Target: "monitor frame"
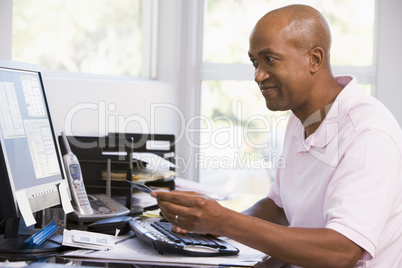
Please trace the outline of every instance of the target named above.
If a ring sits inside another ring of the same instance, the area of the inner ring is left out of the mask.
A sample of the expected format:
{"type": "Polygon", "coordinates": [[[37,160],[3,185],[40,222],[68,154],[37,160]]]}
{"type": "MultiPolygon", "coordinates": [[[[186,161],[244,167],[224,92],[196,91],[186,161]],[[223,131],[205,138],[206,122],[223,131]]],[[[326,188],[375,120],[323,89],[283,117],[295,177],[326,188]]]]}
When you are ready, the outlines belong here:
{"type": "MultiPolygon", "coordinates": [[[[0,218],[9,220],[15,224],[16,220],[22,217],[18,204],[17,195],[17,191],[25,191],[32,212],[36,212],[62,204],[59,191],[60,185],[67,188],[68,193],[69,191],[62,159],[59,146],[52,121],[51,114],[46,94],[46,89],[44,85],[44,81],[41,67],[38,65],[0,59],[0,70],[23,72],[31,73],[38,76],[38,81],[40,86],[47,118],[49,124],[58,166],[60,170],[60,175],[57,173],[54,178],[49,179],[47,182],[37,182],[39,184],[16,190],[13,177],[10,170],[9,160],[6,159],[5,152],[6,151],[4,139],[0,136],[0,211],[0,218]]],[[[12,238],[18,236],[17,225],[4,234],[4,238],[12,238]]],[[[6,153],[11,155],[11,152],[6,153]]]]}

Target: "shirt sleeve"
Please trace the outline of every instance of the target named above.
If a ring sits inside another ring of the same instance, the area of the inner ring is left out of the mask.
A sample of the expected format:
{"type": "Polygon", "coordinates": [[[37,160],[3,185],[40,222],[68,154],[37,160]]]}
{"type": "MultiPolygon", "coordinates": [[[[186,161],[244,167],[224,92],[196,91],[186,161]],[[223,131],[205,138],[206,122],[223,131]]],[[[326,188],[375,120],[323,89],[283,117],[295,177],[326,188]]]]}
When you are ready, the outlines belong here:
{"type": "Polygon", "coordinates": [[[398,183],[400,176],[400,167],[401,159],[400,152],[390,136],[383,132],[376,130],[367,130],[357,136],[347,149],[343,155],[332,179],[328,186],[324,204],[324,216],[327,222],[326,227],[334,230],[342,234],[364,249],[365,251],[361,259],[368,260],[374,257],[376,248],[382,232],[391,210],[398,183]]]}

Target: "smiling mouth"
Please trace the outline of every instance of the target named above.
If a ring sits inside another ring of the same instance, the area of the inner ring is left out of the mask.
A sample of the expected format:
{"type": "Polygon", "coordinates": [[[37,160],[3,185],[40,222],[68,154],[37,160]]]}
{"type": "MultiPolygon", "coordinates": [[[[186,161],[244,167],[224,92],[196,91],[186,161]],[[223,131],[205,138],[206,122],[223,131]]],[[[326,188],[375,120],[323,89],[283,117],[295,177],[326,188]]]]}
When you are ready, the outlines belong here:
{"type": "Polygon", "coordinates": [[[264,96],[269,95],[273,92],[278,90],[278,88],[274,86],[270,87],[260,87],[261,92],[264,96]]]}

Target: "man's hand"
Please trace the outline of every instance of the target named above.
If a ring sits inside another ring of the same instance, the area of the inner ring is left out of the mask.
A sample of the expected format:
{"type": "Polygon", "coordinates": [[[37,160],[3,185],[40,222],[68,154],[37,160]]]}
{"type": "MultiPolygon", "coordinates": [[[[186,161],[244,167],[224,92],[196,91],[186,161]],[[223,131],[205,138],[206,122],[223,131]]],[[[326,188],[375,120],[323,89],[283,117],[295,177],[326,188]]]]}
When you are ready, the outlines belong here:
{"type": "Polygon", "coordinates": [[[213,199],[205,195],[196,192],[174,191],[171,192],[155,191],[150,195],[156,198],[162,213],[166,219],[176,226],[173,231],[180,232],[187,232],[187,230],[200,233],[210,233],[219,234],[220,222],[224,218],[223,215],[228,209],[223,207],[213,199]]]}

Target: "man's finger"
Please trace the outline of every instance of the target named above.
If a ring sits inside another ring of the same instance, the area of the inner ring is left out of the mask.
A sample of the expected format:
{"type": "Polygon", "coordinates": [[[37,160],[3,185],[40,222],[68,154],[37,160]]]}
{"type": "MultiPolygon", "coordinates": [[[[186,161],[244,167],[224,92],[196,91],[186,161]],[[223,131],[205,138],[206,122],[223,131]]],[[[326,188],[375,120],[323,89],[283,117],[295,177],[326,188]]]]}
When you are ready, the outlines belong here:
{"type": "Polygon", "coordinates": [[[205,198],[201,195],[194,192],[184,192],[180,191],[166,192],[154,191],[153,193],[153,197],[157,198],[158,202],[167,202],[175,204],[182,206],[191,207],[198,206],[202,205],[205,201],[205,198]]]}
{"type": "Polygon", "coordinates": [[[189,231],[186,230],[181,228],[174,225],[172,227],[172,231],[176,233],[185,234],[187,234],[189,231]]]}

